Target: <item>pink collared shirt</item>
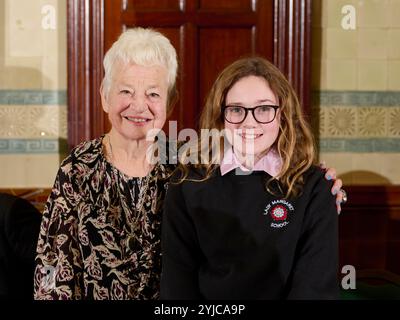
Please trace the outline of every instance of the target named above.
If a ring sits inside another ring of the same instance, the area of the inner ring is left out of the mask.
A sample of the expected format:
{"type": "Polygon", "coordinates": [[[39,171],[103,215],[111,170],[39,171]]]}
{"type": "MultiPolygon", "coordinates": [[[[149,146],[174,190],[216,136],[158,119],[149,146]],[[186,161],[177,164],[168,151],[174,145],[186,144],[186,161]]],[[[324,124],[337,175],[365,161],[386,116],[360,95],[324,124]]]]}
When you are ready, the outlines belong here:
{"type": "Polygon", "coordinates": [[[240,163],[232,149],[233,148],[229,148],[225,153],[223,158],[221,162],[220,169],[222,176],[231,171],[239,167],[243,171],[264,171],[273,177],[274,177],[280,172],[282,165],[282,161],[275,149],[272,149],[255,164],[252,170],[247,169],[240,163]]]}

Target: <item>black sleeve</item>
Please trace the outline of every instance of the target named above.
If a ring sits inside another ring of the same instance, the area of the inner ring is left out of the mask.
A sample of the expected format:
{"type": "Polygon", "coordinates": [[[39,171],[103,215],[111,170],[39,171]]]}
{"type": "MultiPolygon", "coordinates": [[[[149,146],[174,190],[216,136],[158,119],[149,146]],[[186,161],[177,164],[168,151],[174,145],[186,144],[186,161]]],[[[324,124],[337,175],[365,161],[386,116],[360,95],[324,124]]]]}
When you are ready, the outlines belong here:
{"type": "Polygon", "coordinates": [[[4,194],[0,194],[0,209],[4,224],[4,234],[2,234],[0,247],[1,251],[0,258],[0,296],[5,298],[22,299],[32,299],[33,293],[34,260],[41,219],[41,214],[29,201],[12,195],[4,194]]]}
{"type": "Polygon", "coordinates": [[[338,267],[338,217],[335,204],[335,200],[330,191],[330,183],[321,176],[311,195],[311,199],[305,214],[303,229],[298,246],[296,250],[295,264],[291,274],[291,281],[289,281],[288,299],[339,299],[339,290],[337,273],[338,267]]]}
{"type": "Polygon", "coordinates": [[[201,298],[198,282],[198,276],[200,252],[198,248],[198,242],[195,228],[192,220],[189,216],[182,191],[182,184],[170,184],[166,196],[164,204],[164,212],[162,226],[162,238],[161,242],[162,250],[162,263],[161,288],[160,299],[186,299],[193,300],[201,298]]]}

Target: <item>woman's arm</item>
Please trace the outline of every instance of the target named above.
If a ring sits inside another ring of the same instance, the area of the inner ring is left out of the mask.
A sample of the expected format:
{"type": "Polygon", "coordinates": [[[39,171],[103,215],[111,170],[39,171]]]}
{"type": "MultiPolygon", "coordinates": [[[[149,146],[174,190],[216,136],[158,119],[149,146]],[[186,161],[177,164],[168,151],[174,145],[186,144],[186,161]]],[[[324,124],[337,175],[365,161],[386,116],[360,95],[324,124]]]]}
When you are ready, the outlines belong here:
{"type": "Polygon", "coordinates": [[[54,186],[48,200],[43,214],[37,248],[37,255],[35,260],[34,295],[34,299],[81,299],[82,279],[82,261],[78,244],[78,218],[76,210],[80,195],[76,186],[71,181],[71,167],[70,158],[67,158],[59,170],[56,179],[54,186]]]}
{"type": "Polygon", "coordinates": [[[306,210],[302,232],[296,251],[294,266],[289,281],[288,293],[287,299],[339,299],[338,265],[338,218],[335,205],[335,199],[330,192],[330,183],[321,177],[311,196],[311,200],[306,210]]]}
{"type": "Polygon", "coordinates": [[[161,242],[162,250],[162,261],[161,290],[160,299],[187,299],[192,300],[201,298],[198,281],[198,277],[200,254],[195,228],[186,208],[185,200],[182,193],[182,184],[176,185],[170,183],[164,204],[164,213],[162,225],[162,238],[161,242]]]}

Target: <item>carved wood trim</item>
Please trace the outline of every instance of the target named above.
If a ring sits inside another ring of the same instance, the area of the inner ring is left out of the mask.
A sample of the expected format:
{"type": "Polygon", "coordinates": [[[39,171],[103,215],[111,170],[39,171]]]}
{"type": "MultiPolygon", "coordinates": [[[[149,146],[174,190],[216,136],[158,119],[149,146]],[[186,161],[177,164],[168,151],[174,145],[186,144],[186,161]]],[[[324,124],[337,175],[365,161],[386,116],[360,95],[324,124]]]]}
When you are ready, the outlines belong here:
{"type": "Polygon", "coordinates": [[[286,75],[296,91],[298,95],[306,115],[310,116],[311,76],[311,8],[311,0],[275,0],[274,7],[274,38],[276,45],[274,48],[274,64],[278,66],[286,75]]]}
{"type": "Polygon", "coordinates": [[[68,0],[67,5],[68,77],[68,145],[69,149],[75,146],[82,141],[90,139],[102,133],[104,124],[104,114],[101,109],[100,97],[98,93],[102,78],[103,43],[104,5],[103,0],[93,0],[89,1],[75,0],[68,0]]]}

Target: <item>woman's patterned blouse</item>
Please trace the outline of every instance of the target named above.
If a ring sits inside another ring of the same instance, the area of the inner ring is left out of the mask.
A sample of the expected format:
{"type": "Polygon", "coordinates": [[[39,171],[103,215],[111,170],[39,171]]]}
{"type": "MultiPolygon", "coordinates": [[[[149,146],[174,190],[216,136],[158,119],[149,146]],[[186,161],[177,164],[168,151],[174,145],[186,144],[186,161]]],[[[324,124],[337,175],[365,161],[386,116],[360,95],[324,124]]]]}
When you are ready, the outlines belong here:
{"type": "Polygon", "coordinates": [[[129,177],[114,167],[104,156],[102,144],[103,137],[82,143],[64,160],[58,172],[55,183],[46,205],[43,215],[37,249],[34,285],[34,299],[155,299],[159,297],[159,285],[161,269],[161,254],[160,237],[162,201],[165,197],[166,181],[172,167],[158,163],[147,177],[139,178],[129,177]],[[141,195],[141,190],[146,190],[145,194],[141,195]]]}

